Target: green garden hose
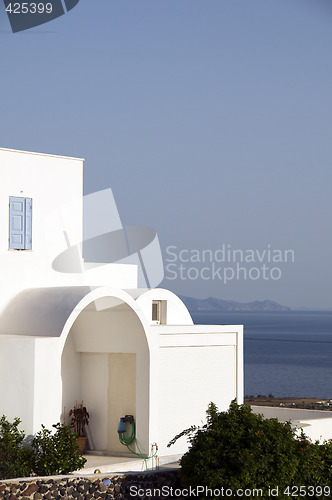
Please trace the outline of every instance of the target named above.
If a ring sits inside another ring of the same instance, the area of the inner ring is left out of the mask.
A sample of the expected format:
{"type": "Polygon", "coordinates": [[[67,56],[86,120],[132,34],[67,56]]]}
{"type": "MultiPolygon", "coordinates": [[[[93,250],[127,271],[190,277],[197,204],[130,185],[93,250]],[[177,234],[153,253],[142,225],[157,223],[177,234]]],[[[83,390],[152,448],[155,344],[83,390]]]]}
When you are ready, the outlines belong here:
{"type": "Polygon", "coordinates": [[[127,447],[129,451],[144,460],[147,471],[147,460],[156,456],[158,451],[158,446],[154,454],[150,456],[145,456],[141,451],[138,444],[136,437],[136,428],[135,423],[133,420],[131,423],[132,428],[131,435],[127,437],[126,437],[124,432],[120,433],[119,434],[119,440],[121,444],[127,447]],[[138,451],[140,452],[138,453],[134,451],[129,447],[134,443],[135,443],[138,451]]]}

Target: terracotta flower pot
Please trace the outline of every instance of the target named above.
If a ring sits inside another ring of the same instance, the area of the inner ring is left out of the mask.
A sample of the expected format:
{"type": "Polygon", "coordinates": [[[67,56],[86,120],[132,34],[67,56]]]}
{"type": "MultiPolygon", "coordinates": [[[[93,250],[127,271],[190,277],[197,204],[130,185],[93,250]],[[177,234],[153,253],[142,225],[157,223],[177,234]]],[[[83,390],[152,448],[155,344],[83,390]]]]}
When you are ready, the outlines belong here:
{"type": "Polygon", "coordinates": [[[79,446],[81,456],[82,455],[83,455],[85,450],[87,437],[85,436],[80,436],[79,438],[78,436],[77,442],[79,446]]]}

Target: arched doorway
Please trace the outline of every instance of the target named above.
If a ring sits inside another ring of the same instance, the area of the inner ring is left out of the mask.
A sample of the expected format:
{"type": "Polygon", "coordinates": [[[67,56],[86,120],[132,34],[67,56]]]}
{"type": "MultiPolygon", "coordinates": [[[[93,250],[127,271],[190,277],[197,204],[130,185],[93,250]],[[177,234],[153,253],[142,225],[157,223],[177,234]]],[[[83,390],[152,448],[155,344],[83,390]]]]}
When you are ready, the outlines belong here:
{"type": "Polygon", "coordinates": [[[90,414],[89,428],[95,450],[104,451],[114,454],[124,453],[128,451],[118,440],[117,426],[119,418],[127,414],[135,415],[137,436],[142,451],[147,453],[149,448],[149,426],[150,354],[145,329],[137,313],[123,298],[112,296],[101,296],[92,300],[80,311],[69,330],[63,348],[61,360],[62,395],[62,406],[66,415],[75,403],[83,401],[90,414]]]}

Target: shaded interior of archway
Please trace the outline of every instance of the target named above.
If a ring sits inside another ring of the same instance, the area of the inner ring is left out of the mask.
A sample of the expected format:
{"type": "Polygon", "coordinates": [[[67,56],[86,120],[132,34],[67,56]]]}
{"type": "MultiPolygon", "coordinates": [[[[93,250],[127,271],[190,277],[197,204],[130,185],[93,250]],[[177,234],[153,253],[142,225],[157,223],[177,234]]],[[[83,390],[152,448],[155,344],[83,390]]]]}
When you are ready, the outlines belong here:
{"type": "Polygon", "coordinates": [[[103,297],[91,303],[80,313],[71,328],[64,347],[61,365],[62,387],[62,405],[68,422],[68,412],[75,404],[83,401],[90,414],[89,432],[92,449],[116,454],[128,451],[119,443],[117,429],[119,418],[127,414],[133,414],[137,424],[137,433],[141,434],[142,446],[146,447],[144,441],[148,433],[149,351],[144,329],[137,315],[131,307],[116,297],[103,297]]]}

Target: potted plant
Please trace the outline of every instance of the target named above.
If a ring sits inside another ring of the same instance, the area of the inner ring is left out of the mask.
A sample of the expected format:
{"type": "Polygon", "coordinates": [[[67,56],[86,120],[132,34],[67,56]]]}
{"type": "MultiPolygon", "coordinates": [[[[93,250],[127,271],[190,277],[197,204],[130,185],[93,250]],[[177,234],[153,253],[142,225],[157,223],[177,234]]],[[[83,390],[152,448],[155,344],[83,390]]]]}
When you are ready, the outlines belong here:
{"type": "Polygon", "coordinates": [[[69,411],[69,417],[71,417],[70,425],[73,430],[78,436],[78,442],[80,449],[80,453],[83,454],[85,449],[87,437],[85,431],[85,425],[89,425],[89,414],[87,410],[82,401],[80,405],[77,401],[75,407],[69,411]]]}

